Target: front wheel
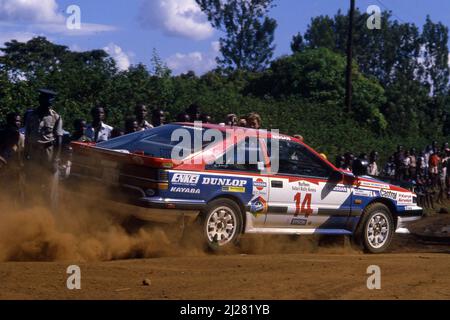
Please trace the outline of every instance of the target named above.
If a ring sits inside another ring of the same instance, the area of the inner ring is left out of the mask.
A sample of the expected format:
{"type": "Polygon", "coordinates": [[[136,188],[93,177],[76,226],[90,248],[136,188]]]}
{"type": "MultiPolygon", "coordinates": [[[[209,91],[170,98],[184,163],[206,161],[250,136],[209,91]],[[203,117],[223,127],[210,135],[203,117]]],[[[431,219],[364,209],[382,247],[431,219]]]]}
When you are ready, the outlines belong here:
{"type": "Polygon", "coordinates": [[[357,232],[357,236],[366,251],[370,253],[381,253],[387,250],[392,240],[394,231],[394,223],[392,215],[388,207],[380,203],[376,203],[367,207],[357,232]]]}
{"type": "Polygon", "coordinates": [[[204,212],[204,218],[203,229],[204,237],[210,249],[216,251],[236,245],[242,232],[243,224],[241,209],[235,202],[229,199],[218,199],[213,201],[209,204],[204,212]]]}

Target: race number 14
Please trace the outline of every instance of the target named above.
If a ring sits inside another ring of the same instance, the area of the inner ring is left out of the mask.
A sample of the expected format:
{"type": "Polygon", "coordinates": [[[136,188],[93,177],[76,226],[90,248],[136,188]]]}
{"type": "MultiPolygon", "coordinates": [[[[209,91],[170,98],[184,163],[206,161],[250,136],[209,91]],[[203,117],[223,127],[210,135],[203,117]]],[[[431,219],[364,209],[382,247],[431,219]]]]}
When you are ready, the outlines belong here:
{"type": "Polygon", "coordinates": [[[297,193],[294,198],[296,205],[295,217],[296,217],[300,214],[304,214],[307,219],[310,215],[312,215],[313,211],[311,208],[312,195],[311,193],[307,193],[303,199],[301,193],[297,193]]]}

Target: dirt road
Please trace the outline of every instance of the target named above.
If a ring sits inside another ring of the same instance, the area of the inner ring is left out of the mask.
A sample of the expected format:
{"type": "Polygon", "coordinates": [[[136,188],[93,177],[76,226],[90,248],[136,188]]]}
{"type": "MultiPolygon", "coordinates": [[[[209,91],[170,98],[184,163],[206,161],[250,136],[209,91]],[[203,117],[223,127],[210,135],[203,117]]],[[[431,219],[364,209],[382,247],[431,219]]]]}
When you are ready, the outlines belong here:
{"type": "Polygon", "coordinates": [[[365,255],[347,247],[322,248],[313,253],[306,253],[291,246],[280,254],[272,253],[213,255],[203,255],[86,263],[78,263],[81,269],[81,290],[69,291],[66,287],[66,268],[72,263],[50,262],[10,262],[0,263],[0,299],[203,299],[450,299],[450,247],[446,245],[433,245],[417,244],[414,239],[404,238],[395,242],[393,253],[378,255],[365,255]],[[381,269],[382,290],[369,291],[366,285],[368,276],[366,272],[369,265],[378,265],[381,269]],[[144,279],[150,279],[151,285],[146,287],[142,283],[144,279]]]}

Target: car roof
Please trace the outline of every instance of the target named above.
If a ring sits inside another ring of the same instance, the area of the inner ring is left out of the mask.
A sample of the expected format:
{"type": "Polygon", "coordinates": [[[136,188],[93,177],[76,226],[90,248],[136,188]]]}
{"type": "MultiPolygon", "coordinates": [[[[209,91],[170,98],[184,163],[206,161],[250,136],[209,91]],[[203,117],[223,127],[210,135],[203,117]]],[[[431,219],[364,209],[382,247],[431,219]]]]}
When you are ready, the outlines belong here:
{"type": "MultiPolygon", "coordinates": [[[[243,127],[214,124],[210,124],[202,123],[202,128],[210,129],[214,129],[222,132],[226,132],[228,130],[233,130],[235,131],[240,130],[244,131],[246,135],[251,136],[265,135],[270,138],[277,137],[282,139],[287,138],[291,140],[300,142],[299,140],[291,136],[279,133],[275,136],[272,132],[265,129],[255,129],[243,127]]],[[[184,126],[190,126],[194,127],[196,125],[193,123],[189,123],[177,122],[172,124],[184,126]]]]}

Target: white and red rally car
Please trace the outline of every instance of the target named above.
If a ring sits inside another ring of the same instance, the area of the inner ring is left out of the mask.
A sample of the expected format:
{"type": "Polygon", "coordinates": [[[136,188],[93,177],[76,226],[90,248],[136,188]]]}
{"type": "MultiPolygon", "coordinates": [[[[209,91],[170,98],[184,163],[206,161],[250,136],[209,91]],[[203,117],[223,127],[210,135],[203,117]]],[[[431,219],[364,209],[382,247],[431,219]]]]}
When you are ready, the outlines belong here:
{"type": "Polygon", "coordinates": [[[197,126],[185,123],[176,123],[128,135],[95,145],[79,143],[72,144],[74,151],[72,169],[67,184],[72,191],[82,193],[85,183],[99,186],[109,192],[102,192],[100,197],[118,211],[149,221],[173,223],[180,222],[201,221],[204,238],[210,247],[217,248],[235,244],[242,233],[307,235],[314,234],[353,236],[369,253],[380,253],[388,248],[395,232],[407,232],[407,224],[422,217],[422,209],[417,206],[417,197],[413,192],[366,176],[364,166],[357,162],[353,173],[338,169],[305,144],[295,138],[266,131],[210,125],[197,126]],[[195,145],[194,136],[204,141],[187,151],[179,148],[180,132],[195,145]],[[174,161],[174,153],[181,155],[174,161]]]}

